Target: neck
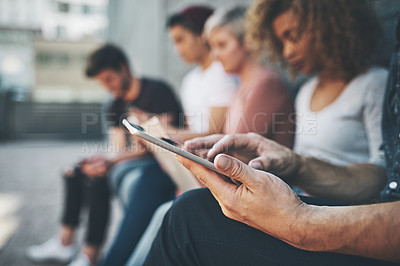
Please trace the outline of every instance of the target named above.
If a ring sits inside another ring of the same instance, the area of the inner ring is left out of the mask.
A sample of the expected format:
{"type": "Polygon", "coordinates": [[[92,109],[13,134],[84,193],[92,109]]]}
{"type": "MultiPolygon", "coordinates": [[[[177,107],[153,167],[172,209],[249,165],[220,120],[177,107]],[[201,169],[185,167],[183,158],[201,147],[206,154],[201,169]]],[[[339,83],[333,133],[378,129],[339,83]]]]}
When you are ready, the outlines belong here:
{"type": "Polygon", "coordinates": [[[124,100],[130,102],[135,100],[139,95],[141,88],[141,80],[138,78],[134,76],[131,76],[131,80],[129,88],[126,93],[124,97],[124,100]]]}
{"type": "Polygon", "coordinates": [[[258,70],[260,70],[261,66],[250,56],[249,56],[242,65],[240,71],[239,69],[238,75],[242,84],[245,84],[253,79],[254,76],[257,75],[258,70]]]}
{"type": "Polygon", "coordinates": [[[210,51],[207,48],[201,57],[199,61],[198,60],[198,65],[203,69],[201,70],[206,70],[213,62],[214,61],[210,51]]]}
{"type": "Polygon", "coordinates": [[[326,70],[319,73],[318,76],[319,80],[325,82],[346,82],[346,83],[350,80],[347,80],[339,75],[334,73],[334,72],[326,70]]]}
{"type": "Polygon", "coordinates": [[[323,87],[328,85],[338,87],[344,87],[348,82],[342,78],[333,76],[329,73],[325,73],[323,72],[318,75],[319,83],[319,87],[323,87]]]}

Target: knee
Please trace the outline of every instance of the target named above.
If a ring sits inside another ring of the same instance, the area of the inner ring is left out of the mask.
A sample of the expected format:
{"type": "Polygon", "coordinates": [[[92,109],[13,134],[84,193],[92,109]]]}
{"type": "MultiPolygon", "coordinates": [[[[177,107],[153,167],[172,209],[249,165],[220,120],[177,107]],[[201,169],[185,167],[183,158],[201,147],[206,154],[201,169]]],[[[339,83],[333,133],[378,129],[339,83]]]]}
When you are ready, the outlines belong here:
{"type": "Polygon", "coordinates": [[[73,177],[75,173],[74,168],[70,168],[66,169],[63,173],[63,176],[67,178],[71,178],[73,177]]]}
{"type": "Polygon", "coordinates": [[[121,177],[116,174],[112,171],[111,172],[108,176],[108,184],[110,189],[113,193],[117,194],[121,179],[121,177]]]}
{"type": "Polygon", "coordinates": [[[185,219],[183,220],[192,219],[197,219],[198,216],[203,214],[209,210],[211,205],[217,204],[214,198],[208,189],[204,188],[205,189],[199,189],[193,190],[186,192],[177,198],[170,209],[170,214],[172,219],[179,219],[177,220],[185,219]]]}
{"type": "Polygon", "coordinates": [[[63,177],[69,179],[76,178],[80,178],[84,175],[83,174],[79,166],[73,166],[75,167],[70,167],[65,169],[62,173],[63,177]]]}

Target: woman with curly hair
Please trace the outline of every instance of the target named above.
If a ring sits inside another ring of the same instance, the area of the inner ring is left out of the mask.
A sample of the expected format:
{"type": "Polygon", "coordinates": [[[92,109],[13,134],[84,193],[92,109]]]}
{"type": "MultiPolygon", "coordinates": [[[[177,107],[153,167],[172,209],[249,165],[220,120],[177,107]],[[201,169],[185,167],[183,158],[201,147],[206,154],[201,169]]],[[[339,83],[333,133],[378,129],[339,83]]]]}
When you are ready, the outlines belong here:
{"type": "Polygon", "coordinates": [[[288,67],[294,75],[299,72],[306,75],[315,75],[302,86],[296,99],[297,125],[298,125],[294,150],[299,153],[319,158],[338,165],[368,162],[384,168],[383,156],[379,149],[381,142],[381,131],[376,129],[380,127],[384,90],[388,73],[385,69],[372,66],[380,34],[379,23],[364,1],[300,1],[288,0],[278,1],[271,0],[267,1],[258,1],[252,8],[248,15],[249,27],[249,34],[257,50],[262,51],[264,47],[269,53],[269,59],[288,67]]]}
{"type": "MultiPolygon", "coordinates": [[[[360,203],[377,199],[385,184],[385,174],[378,148],[380,144],[380,117],[387,72],[372,66],[379,28],[375,18],[364,1],[326,0],[311,1],[299,0],[257,0],[249,12],[249,31],[254,46],[260,51],[266,46],[272,60],[289,66],[293,74],[297,72],[315,76],[300,89],[299,99],[305,107],[302,111],[316,114],[316,120],[311,120],[314,130],[311,137],[320,141],[317,146],[310,142],[305,131],[296,145],[306,156],[292,151],[276,143],[255,134],[216,136],[195,139],[185,143],[185,149],[192,151],[201,148],[210,148],[207,155],[224,175],[243,183],[239,186],[228,183],[219,175],[189,160],[177,157],[187,167],[209,188],[186,193],[176,200],[165,219],[144,265],[387,265],[400,260],[398,251],[400,240],[398,231],[400,202],[356,206],[330,206],[335,204],[325,199],[347,203],[360,203]],[[286,183],[294,184],[320,198],[298,197],[286,183]],[[346,145],[338,144],[342,137],[346,139],[346,145]],[[313,148],[318,155],[310,154],[313,148]],[[247,164],[231,156],[243,159],[247,164]]],[[[398,183],[392,182],[387,184],[394,192],[398,183]]],[[[389,155],[388,162],[398,162],[398,158],[389,155]]]]}

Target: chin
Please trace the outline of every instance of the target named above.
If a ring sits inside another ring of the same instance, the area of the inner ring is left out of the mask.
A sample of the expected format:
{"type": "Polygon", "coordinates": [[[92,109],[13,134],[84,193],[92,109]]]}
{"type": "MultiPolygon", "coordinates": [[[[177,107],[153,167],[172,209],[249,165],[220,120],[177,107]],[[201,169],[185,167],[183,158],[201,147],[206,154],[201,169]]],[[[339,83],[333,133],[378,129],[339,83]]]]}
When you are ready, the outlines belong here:
{"type": "Polygon", "coordinates": [[[226,73],[233,74],[237,72],[232,69],[233,68],[226,67],[224,65],[224,70],[226,73]]]}

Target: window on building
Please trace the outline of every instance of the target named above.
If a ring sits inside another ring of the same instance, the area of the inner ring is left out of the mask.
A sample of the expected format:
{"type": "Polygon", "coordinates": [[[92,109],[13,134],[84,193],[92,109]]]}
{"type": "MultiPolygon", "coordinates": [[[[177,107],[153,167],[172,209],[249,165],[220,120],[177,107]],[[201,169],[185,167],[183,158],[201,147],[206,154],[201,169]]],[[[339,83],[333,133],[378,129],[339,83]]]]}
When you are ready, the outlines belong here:
{"type": "Polygon", "coordinates": [[[85,4],[83,5],[82,6],[82,13],[85,14],[90,14],[91,12],[91,7],[89,5],[85,4]]]}
{"type": "Polygon", "coordinates": [[[58,39],[62,39],[66,37],[66,31],[67,31],[65,26],[62,26],[60,25],[56,27],[56,38],[58,39]]]}
{"type": "Polygon", "coordinates": [[[70,5],[71,4],[67,3],[58,2],[58,9],[60,13],[69,13],[70,11],[70,5]]]}
{"type": "Polygon", "coordinates": [[[36,56],[36,60],[38,65],[43,66],[66,66],[70,64],[70,58],[69,54],[65,53],[47,52],[42,51],[44,52],[38,52],[36,56]]]}

